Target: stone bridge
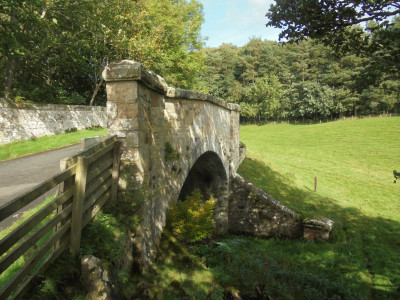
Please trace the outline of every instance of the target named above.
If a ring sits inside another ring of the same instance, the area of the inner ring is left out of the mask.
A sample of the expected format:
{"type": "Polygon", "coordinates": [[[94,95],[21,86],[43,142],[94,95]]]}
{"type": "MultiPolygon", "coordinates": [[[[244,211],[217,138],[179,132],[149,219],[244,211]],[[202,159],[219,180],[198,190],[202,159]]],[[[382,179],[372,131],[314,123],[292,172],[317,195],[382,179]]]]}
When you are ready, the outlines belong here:
{"type": "Polygon", "coordinates": [[[178,199],[182,199],[195,188],[200,188],[205,195],[213,194],[217,201],[215,211],[216,233],[238,232],[263,236],[280,235],[295,237],[302,235],[302,224],[300,219],[295,213],[239,177],[235,177],[237,169],[244,157],[245,149],[240,147],[239,134],[239,120],[240,106],[226,103],[212,96],[192,91],[170,88],[160,76],[148,71],[138,62],[125,60],[108,65],[103,73],[107,86],[107,109],[109,134],[118,136],[122,142],[121,147],[121,174],[119,188],[121,192],[127,194],[129,190],[142,191],[134,196],[145,199],[142,205],[140,228],[134,239],[136,253],[140,253],[140,262],[145,265],[152,259],[166,221],[167,208],[178,199]],[[229,197],[232,188],[234,196],[229,197]]]}
{"type": "Polygon", "coordinates": [[[240,153],[239,130],[239,117],[240,107],[235,104],[228,104],[214,97],[196,92],[168,87],[162,78],[148,71],[138,62],[125,60],[108,66],[102,74],[107,83],[107,109],[109,134],[116,135],[121,139],[121,170],[129,170],[129,180],[121,180],[120,185],[121,190],[128,188],[127,184],[133,183],[135,188],[140,186],[147,199],[143,206],[140,234],[139,250],[142,254],[142,259],[151,258],[164,226],[168,207],[178,199],[182,199],[195,188],[199,188],[206,194],[214,194],[217,200],[215,215],[217,233],[226,233],[228,229],[228,200],[229,180],[234,175],[245,153],[240,153]]]}

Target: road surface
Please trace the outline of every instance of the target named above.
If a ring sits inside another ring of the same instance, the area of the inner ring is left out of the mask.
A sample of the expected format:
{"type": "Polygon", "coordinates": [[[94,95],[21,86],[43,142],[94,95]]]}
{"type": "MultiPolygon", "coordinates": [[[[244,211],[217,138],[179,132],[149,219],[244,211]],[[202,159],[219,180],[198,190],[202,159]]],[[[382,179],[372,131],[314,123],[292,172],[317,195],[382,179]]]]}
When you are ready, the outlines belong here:
{"type": "MultiPolygon", "coordinates": [[[[49,151],[23,157],[7,161],[0,162],[0,206],[1,206],[53,176],[60,172],[60,160],[70,156],[80,151],[81,144],[77,144],[59,149],[49,151]]],[[[35,206],[48,197],[55,194],[56,188],[48,192],[47,192],[45,196],[40,198],[5,220],[0,223],[0,230],[10,225],[21,216],[23,212],[35,206]]]]}

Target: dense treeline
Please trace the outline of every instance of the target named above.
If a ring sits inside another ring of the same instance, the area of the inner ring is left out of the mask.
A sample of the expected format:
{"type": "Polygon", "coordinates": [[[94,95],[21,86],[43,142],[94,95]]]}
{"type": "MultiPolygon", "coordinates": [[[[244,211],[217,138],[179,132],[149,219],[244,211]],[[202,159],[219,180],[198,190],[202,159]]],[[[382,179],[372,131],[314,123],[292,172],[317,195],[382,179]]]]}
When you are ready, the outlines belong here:
{"type": "MultiPolygon", "coordinates": [[[[383,47],[375,50],[371,56],[352,52],[340,53],[314,40],[308,39],[295,43],[280,44],[253,38],[241,48],[226,43],[217,48],[206,48],[201,51],[205,54],[206,71],[200,77],[205,91],[231,102],[240,103],[243,120],[253,121],[285,119],[328,119],[344,116],[399,112],[400,108],[400,67],[393,64],[384,64],[385,57],[395,58],[390,51],[397,50],[398,40],[390,41],[383,47]]],[[[372,30],[363,32],[372,38],[383,34],[382,30],[372,30]]],[[[397,19],[390,30],[400,31],[400,19],[397,19]]],[[[375,23],[370,23],[368,28],[373,28],[375,23]]],[[[358,27],[351,30],[363,30],[358,27]]]]}
{"type": "Polygon", "coordinates": [[[104,104],[106,99],[101,72],[109,62],[124,59],[132,59],[141,62],[149,69],[163,76],[169,84],[178,87],[201,90],[242,106],[242,119],[254,121],[284,119],[326,119],[343,116],[387,112],[398,112],[400,108],[400,17],[388,23],[369,22],[367,28],[349,27],[340,31],[340,43],[334,37],[331,45],[318,43],[316,39],[308,39],[294,43],[280,44],[253,38],[243,47],[224,44],[217,48],[203,48],[203,42],[199,31],[203,20],[202,5],[196,0],[103,0],[99,1],[83,0],[37,0],[23,1],[5,0],[0,3],[0,92],[15,100],[43,102],[82,104],[104,104]]]}
{"type": "Polygon", "coordinates": [[[166,77],[167,81],[177,86],[193,88],[198,71],[203,62],[197,51],[203,44],[200,32],[200,27],[203,21],[202,5],[197,0],[102,0],[98,1],[86,0],[31,0],[27,1],[1,0],[0,6],[0,92],[13,99],[26,101],[86,104],[102,104],[105,100],[104,86],[101,76],[102,71],[108,62],[124,59],[133,59],[141,62],[148,68],[166,77]]]}

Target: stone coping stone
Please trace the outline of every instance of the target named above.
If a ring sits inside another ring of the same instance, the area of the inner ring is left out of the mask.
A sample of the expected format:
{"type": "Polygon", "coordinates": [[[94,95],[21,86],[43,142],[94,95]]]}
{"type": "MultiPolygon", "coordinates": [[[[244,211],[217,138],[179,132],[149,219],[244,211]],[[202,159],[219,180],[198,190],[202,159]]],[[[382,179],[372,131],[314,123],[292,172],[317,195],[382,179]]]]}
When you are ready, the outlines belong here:
{"type": "Polygon", "coordinates": [[[9,100],[5,98],[0,98],[0,108],[9,109],[33,110],[53,110],[57,109],[57,111],[81,111],[102,110],[106,110],[106,106],[99,106],[77,105],[56,104],[46,103],[17,103],[9,100]]]}
{"type": "Polygon", "coordinates": [[[317,219],[319,218],[307,218],[303,220],[303,226],[307,228],[311,228],[329,231],[331,231],[333,227],[334,223],[335,222],[327,218],[317,219]]]}
{"type": "Polygon", "coordinates": [[[141,63],[131,60],[123,60],[118,62],[112,63],[105,67],[102,75],[106,82],[127,81],[139,81],[146,85],[149,88],[172,99],[183,99],[205,101],[225,108],[232,111],[240,112],[240,107],[238,104],[228,103],[211,95],[189,90],[170,87],[162,77],[146,69],[141,63]]]}

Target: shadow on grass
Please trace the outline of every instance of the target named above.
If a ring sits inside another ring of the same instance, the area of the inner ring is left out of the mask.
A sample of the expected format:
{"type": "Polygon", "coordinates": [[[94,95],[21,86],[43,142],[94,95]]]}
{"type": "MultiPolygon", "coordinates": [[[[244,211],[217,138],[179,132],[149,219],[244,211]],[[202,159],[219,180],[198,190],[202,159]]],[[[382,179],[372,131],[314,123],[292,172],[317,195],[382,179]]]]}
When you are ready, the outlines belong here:
{"type": "Polygon", "coordinates": [[[296,212],[303,217],[316,216],[328,217],[334,221],[335,225],[329,242],[285,241],[275,240],[270,246],[284,254],[280,258],[283,264],[289,264],[299,268],[303,268],[305,272],[317,275],[327,274],[327,279],[349,283],[351,287],[360,292],[361,298],[382,299],[398,299],[400,295],[396,290],[400,283],[400,266],[399,262],[400,246],[399,234],[400,230],[399,222],[387,218],[367,216],[358,209],[341,205],[340,201],[318,195],[312,191],[298,189],[293,182],[292,174],[281,174],[271,169],[264,162],[246,158],[238,171],[241,175],[296,212]]]}
{"type": "MultiPolygon", "coordinates": [[[[272,170],[262,162],[246,158],[239,170],[241,175],[261,188],[278,200],[304,217],[313,215],[328,217],[336,222],[330,241],[311,242],[304,240],[290,240],[277,238],[267,239],[238,236],[225,236],[189,247],[191,253],[164,234],[154,272],[131,279],[127,283],[130,287],[125,295],[132,295],[131,299],[225,299],[239,291],[243,299],[267,299],[258,297],[254,287],[265,287],[264,291],[274,299],[399,299],[400,294],[396,291],[400,281],[400,267],[399,263],[400,245],[399,235],[400,225],[398,221],[367,216],[357,209],[342,206],[338,200],[320,196],[312,191],[299,189],[293,182],[293,174],[281,174],[272,170]]],[[[89,252],[101,257],[100,252],[106,252],[116,259],[121,255],[117,248],[119,242],[109,225],[114,222],[108,217],[100,218],[98,223],[91,230],[97,242],[82,246],[89,252]]],[[[46,291],[48,296],[66,285],[53,286],[52,281],[47,281],[46,291]]],[[[67,279],[60,279],[70,285],[75,284],[67,279]]],[[[52,279],[57,276],[47,276],[52,279]]]]}

